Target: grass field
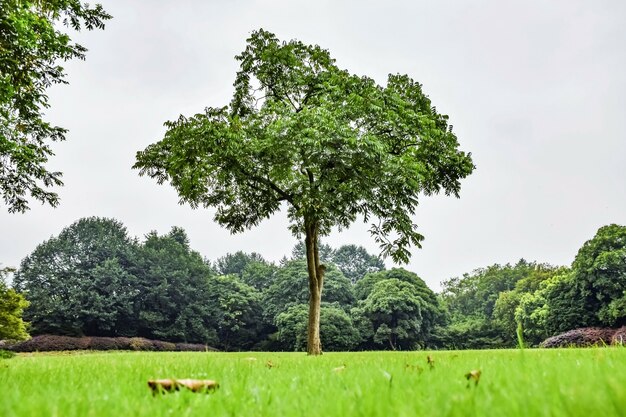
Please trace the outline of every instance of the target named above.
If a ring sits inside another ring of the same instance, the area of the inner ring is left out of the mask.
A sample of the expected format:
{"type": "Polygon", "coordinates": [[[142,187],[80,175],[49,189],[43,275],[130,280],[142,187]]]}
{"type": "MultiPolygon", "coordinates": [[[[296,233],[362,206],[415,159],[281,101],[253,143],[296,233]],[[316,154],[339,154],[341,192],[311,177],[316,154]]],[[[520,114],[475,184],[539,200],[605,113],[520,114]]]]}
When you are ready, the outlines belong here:
{"type": "Polygon", "coordinates": [[[320,357],[310,357],[295,353],[153,353],[125,352],[57,354],[22,354],[12,359],[0,360],[0,416],[117,416],[273,416],[385,416],[623,416],[626,412],[626,348],[596,348],[594,349],[465,351],[443,352],[391,352],[327,353],[320,357]],[[218,380],[221,386],[215,393],[201,394],[186,391],[153,396],[146,382],[152,378],[193,378],[218,380]],[[464,377],[471,370],[481,370],[478,385],[464,377]],[[427,362],[427,354],[435,361],[432,369],[427,362]]]}

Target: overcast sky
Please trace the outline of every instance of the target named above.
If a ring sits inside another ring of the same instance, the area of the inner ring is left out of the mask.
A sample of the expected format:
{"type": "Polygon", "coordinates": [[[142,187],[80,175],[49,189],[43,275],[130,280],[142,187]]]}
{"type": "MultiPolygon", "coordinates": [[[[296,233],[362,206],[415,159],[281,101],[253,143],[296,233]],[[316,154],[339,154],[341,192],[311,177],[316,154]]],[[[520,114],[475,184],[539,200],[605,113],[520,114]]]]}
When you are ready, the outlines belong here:
{"type": "MultiPolygon", "coordinates": [[[[48,120],[70,130],[66,142],[54,147],[56,154],[48,167],[63,171],[65,186],[58,189],[62,204],[56,209],[33,202],[31,212],[8,215],[5,205],[0,207],[0,264],[14,267],[39,244],[83,216],[115,217],[126,225],[131,235],[141,237],[152,230],[165,234],[174,224],[187,230],[192,247],[211,260],[238,250],[258,252],[274,262],[290,252],[296,241],[288,231],[284,213],[243,234],[231,235],[212,221],[213,211],[179,206],[177,195],[169,185],[160,186],[131,169],[137,151],[162,138],[164,121],[201,111],[205,106],[222,106],[230,101],[237,64],[233,57],[245,47],[245,40],[254,29],[263,28],[286,40],[294,38],[329,49],[339,66],[383,83],[388,73],[405,73],[421,83],[440,113],[448,114],[463,150],[471,152],[478,169],[462,183],[461,198],[423,197],[415,220],[426,239],[421,250],[415,247],[409,269],[417,273],[435,290],[441,281],[489,264],[514,262],[521,258],[556,264],[570,264],[579,248],[600,226],[611,223],[626,224],[626,135],[626,3],[622,0],[542,0],[518,1],[486,0],[392,1],[196,0],[102,0],[104,8],[115,17],[103,31],[82,33],[74,37],[89,48],[87,60],[67,63],[69,85],[52,88],[48,120]]],[[[334,246],[353,242],[379,253],[364,224],[358,224],[346,231],[333,234],[324,241],[334,246]]]]}

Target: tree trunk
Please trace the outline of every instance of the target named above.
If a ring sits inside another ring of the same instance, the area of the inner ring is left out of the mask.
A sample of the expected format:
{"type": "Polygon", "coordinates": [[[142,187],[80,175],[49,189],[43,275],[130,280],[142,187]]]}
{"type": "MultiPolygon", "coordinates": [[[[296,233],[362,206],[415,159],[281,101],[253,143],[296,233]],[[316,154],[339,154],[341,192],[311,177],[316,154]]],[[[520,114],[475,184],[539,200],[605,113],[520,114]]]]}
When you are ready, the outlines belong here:
{"type": "Polygon", "coordinates": [[[305,241],[307,265],[309,282],[309,312],[307,332],[307,355],[318,355],[322,354],[320,334],[320,313],[321,299],[325,266],[320,264],[318,242],[318,227],[316,222],[306,224],[305,228],[306,230],[305,241]]]}

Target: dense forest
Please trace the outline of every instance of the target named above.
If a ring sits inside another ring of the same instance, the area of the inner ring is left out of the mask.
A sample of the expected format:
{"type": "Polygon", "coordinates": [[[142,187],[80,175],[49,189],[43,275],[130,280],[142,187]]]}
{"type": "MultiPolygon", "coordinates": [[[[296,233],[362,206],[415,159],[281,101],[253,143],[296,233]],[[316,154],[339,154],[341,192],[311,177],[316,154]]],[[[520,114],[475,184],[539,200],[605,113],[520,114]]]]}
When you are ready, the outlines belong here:
{"type": "MultiPolygon", "coordinates": [[[[3,283],[0,289],[8,302],[0,307],[0,339],[25,336],[23,323],[15,318],[21,313],[31,335],[48,334],[79,336],[137,336],[173,342],[203,343],[224,350],[304,350],[306,346],[308,286],[304,246],[300,244],[277,264],[267,261],[260,254],[237,252],[212,261],[190,248],[188,237],[183,229],[174,226],[165,236],[151,232],[141,240],[130,236],[123,225],[117,220],[91,217],[79,220],[40,245],[23,260],[13,279],[13,289],[3,283]],[[12,334],[1,329],[20,328],[12,334]]],[[[492,348],[536,345],[549,336],[583,326],[615,327],[626,324],[626,226],[610,225],[599,229],[596,235],[581,247],[571,266],[555,266],[521,259],[516,264],[491,265],[443,282],[441,293],[435,294],[418,275],[401,268],[386,269],[380,258],[355,245],[347,245],[336,248],[321,244],[320,255],[326,268],[321,315],[321,335],[324,350],[492,348]]]]}

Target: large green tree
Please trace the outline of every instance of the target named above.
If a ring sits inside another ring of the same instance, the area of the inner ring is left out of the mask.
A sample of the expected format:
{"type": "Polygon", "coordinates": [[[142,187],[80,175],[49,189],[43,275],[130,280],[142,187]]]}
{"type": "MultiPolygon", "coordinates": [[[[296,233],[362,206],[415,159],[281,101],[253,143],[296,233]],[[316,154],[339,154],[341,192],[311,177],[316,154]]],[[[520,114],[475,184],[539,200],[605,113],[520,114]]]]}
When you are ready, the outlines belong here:
{"type": "Polygon", "coordinates": [[[135,317],[137,322],[135,326],[137,334],[145,337],[171,341],[199,342],[214,345],[218,342],[216,316],[220,308],[218,304],[207,301],[211,295],[209,279],[215,274],[199,253],[191,249],[185,230],[174,226],[168,234],[160,236],[155,232],[149,233],[137,252],[136,261],[132,268],[136,277],[135,317]]]}
{"type": "Polygon", "coordinates": [[[49,189],[62,184],[60,172],[49,171],[45,165],[52,154],[51,142],[65,140],[66,129],[51,124],[44,120],[43,111],[49,106],[46,91],[52,84],[67,83],[61,61],[85,58],[86,48],[73,42],[61,27],[68,26],[74,30],[104,28],[105,21],[111,18],[99,4],[91,6],[78,0],[1,0],[0,5],[0,193],[10,212],[22,212],[28,209],[28,196],[56,207],[59,201],[58,195],[49,189]]]}
{"type": "Polygon", "coordinates": [[[355,285],[355,295],[359,300],[357,308],[353,310],[353,315],[359,326],[363,337],[370,340],[365,340],[365,348],[371,348],[388,347],[392,349],[400,348],[404,349],[414,347],[418,345],[424,346],[428,344],[435,327],[443,324],[445,316],[437,296],[418,275],[402,268],[395,268],[388,270],[368,274],[355,285]]]}
{"type": "Polygon", "coordinates": [[[426,327],[422,313],[426,306],[424,300],[417,295],[414,287],[410,284],[395,278],[378,281],[374,284],[372,291],[366,299],[359,303],[359,307],[354,312],[362,315],[371,322],[373,333],[373,340],[377,347],[386,346],[394,350],[399,349],[414,349],[426,327]]]}
{"type": "Polygon", "coordinates": [[[254,226],[286,205],[291,231],[297,236],[304,236],[308,269],[309,305],[307,349],[308,354],[320,354],[320,306],[326,266],[319,259],[319,239],[335,227],[346,228],[359,217],[372,222],[370,230],[385,256],[389,255],[396,261],[408,261],[410,244],[419,246],[423,238],[412,219],[420,194],[446,193],[458,196],[461,180],[475,169],[470,155],[462,152],[446,116],[437,112],[419,84],[406,75],[390,75],[384,87],[367,77],[354,75],[339,68],[326,50],[297,41],[282,42],[271,33],[260,29],[252,34],[244,51],[236,57],[241,67],[235,78],[233,99],[227,107],[207,107],[203,113],[166,123],[167,131],[163,139],[139,152],[134,167],[161,183],[168,182],[177,190],[181,201],[192,206],[216,207],[215,220],[235,233],[254,226]]]}
{"type": "Polygon", "coordinates": [[[125,228],[121,223],[111,219],[93,217],[81,219],[63,230],[60,234],[37,246],[35,250],[23,260],[13,282],[17,290],[24,293],[31,304],[25,313],[25,318],[31,322],[34,334],[46,333],[76,335],[127,335],[132,331],[129,327],[133,321],[133,300],[137,296],[136,277],[130,272],[134,263],[134,241],[129,237],[125,228]]]}
{"type": "Polygon", "coordinates": [[[619,326],[626,325],[626,226],[611,224],[600,228],[592,239],[586,242],[579,250],[572,266],[574,272],[572,282],[587,311],[594,315],[598,323],[609,326],[619,326]]]}
{"type": "Polygon", "coordinates": [[[227,350],[249,350],[260,338],[261,333],[266,327],[262,319],[262,310],[260,293],[250,286],[245,284],[235,275],[227,275],[209,278],[209,293],[206,303],[211,306],[214,312],[210,318],[215,324],[219,341],[218,347],[227,350]]]}

